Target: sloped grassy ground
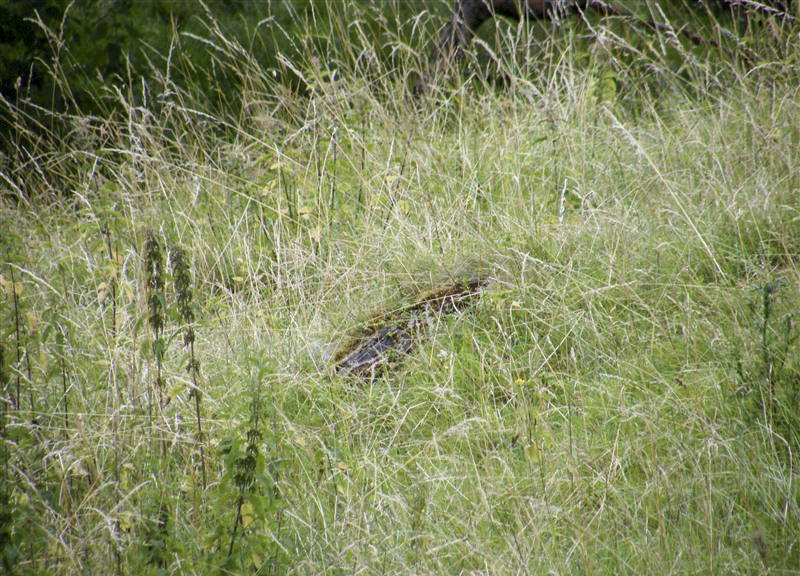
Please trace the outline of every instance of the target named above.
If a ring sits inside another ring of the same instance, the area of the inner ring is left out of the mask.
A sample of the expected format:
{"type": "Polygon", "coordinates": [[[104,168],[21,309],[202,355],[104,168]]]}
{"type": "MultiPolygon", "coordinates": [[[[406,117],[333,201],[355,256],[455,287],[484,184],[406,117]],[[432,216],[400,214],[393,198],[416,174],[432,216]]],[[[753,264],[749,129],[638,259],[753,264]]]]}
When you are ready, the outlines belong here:
{"type": "Polygon", "coordinates": [[[560,573],[793,573],[800,568],[800,497],[797,459],[800,399],[800,271],[800,95],[795,85],[760,88],[755,82],[696,100],[671,94],[634,117],[612,101],[598,104],[593,74],[566,71],[545,95],[518,89],[492,96],[465,86],[435,105],[379,100],[358,84],[322,84],[311,97],[306,124],[294,127],[252,107],[234,144],[220,142],[188,113],[184,130],[161,134],[161,118],[151,117],[103,126],[104,152],[88,153],[84,171],[62,195],[21,200],[9,188],[1,201],[4,385],[3,476],[3,561],[17,573],[560,573]],[[493,280],[472,309],[440,320],[410,358],[378,379],[363,381],[335,375],[328,361],[348,334],[377,310],[389,310],[449,277],[480,269],[493,280]],[[192,381],[168,255],[179,244],[191,263],[198,377],[192,381]],[[166,286],[155,291],[170,313],[159,346],[164,349],[161,387],[149,318],[145,244],[155,238],[165,257],[166,286]],[[203,489],[200,444],[207,478],[203,489]]]}

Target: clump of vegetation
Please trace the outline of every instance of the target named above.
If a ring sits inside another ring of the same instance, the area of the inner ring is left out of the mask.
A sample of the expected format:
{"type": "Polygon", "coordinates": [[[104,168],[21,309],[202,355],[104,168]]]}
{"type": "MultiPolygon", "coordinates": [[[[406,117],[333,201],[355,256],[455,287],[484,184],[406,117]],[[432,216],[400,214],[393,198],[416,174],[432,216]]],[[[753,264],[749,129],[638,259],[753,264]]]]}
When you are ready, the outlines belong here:
{"type": "MultiPolygon", "coordinates": [[[[148,322],[152,332],[152,356],[155,362],[155,374],[152,380],[152,394],[148,403],[151,423],[153,420],[154,397],[158,399],[156,417],[160,420],[166,404],[172,399],[165,395],[166,381],[163,368],[167,346],[167,341],[164,337],[166,322],[167,307],[165,289],[165,260],[161,245],[154,232],[149,229],[147,236],[144,255],[146,288],[148,312],[148,322]]],[[[164,457],[166,457],[166,439],[162,437],[161,443],[164,457]]]]}
{"type": "Polygon", "coordinates": [[[800,449],[800,374],[800,329],[797,322],[800,306],[795,286],[785,287],[782,278],[758,283],[753,289],[753,294],[748,303],[750,321],[744,324],[746,339],[736,349],[736,365],[740,387],[737,391],[745,398],[752,418],[774,434],[773,440],[785,454],[786,465],[793,469],[797,464],[794,460],[800,449]]]}
{"type": "Polygon", "coordinates": [[[3,571],[23,574],[468,572],[521,573],[792,573],[800,566],[798,448],[798,295],[800,291],[800,90],[795,22],[761,10],[730,18],[725,11],[688,12],[681,3],[650,2],[648,17],[666,25],[644,32],[617,18],[578,17],[551,22],[492,22],[465,52],[461,68],[419,100],[411,94],[442,20],[429,11],[402,18],[397,5],[351,2],[344,20],[328,9],[298,10],[297,35],[273,19],[234,33],[212,7],[170,39],[174,48],[146,52],[149,73],[104,77],[94,113],[85,112],[65,71],[74,40],[55,27],[46,68],[56,107],[3,99],[9,149],[0,166],[0,559],[3,571]],[[719,44],[695,44],[672,32],[687,23],[719,44]],[[488,271],[446,274],[467,262],[487,263],[488,271]],[[379,375],[358,386],[336,374],[379,375]],[[202,45],[202,61],[181,50],[202,45]],[[338,354],[329,346],[346,334],[338,354]]]}
{"type": "Polygon", "coordinates": [[[186,365],[186,371],[190,374],[192,388],[189,395],[194,401],[197,430],[197,443],[199,448],[200,464],[203,492],[206,492],[207,485],[204,439],[202,423],[201,408],[202,391],[199,386],[199,377],[200,363],[196,357],[194,345],[196,338],[193,324],[195,320],[194,308],[192,304],[193,296],[191,273],[185,250],[179,246],[173,248],[170,253],[173,270],[173,277],[179,317],[184,322],[184,346],[189,347],[189,358],[186,365]]]}
{"type": "Polygon", "coordinates": [[[167,574],[171,565],[174,563],[177,550],[175,548],[174,523],[170,504],[171,498],[168,494],[155,489],[151,489],[143,506],[140,538],[143,563],[157,574],[167,574]]]}
{"type": "Polygon", "coordinates": [[[264,387],[272,377],[268,361],[257,357],[248,362],[253,371],[248,389],[249,403],[246,408],[247,419],[220,442],[219,453],[224,465],[213,513],[219,523],[213,533],[211,565],[234,571],[262,570],[281,571],[290,563],[290,556],[285,546],[289,543],[283,533],[283,515],[281,497],[278,483],[280,460],[277,432],[265,418],[275,409],[267,406],[264,387]]]}

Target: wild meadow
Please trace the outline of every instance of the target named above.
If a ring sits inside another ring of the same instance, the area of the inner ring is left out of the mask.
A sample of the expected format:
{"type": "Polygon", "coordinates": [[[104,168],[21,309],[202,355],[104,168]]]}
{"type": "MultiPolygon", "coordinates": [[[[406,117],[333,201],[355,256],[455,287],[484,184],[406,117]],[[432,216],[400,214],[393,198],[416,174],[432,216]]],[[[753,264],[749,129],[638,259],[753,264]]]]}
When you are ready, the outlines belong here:
{"type": "MultiPolygon", "coordinates": [[[[110,79],[99,103],[106,114],[41,110],[3,99],[3,120],[13,131],[0,168],[0,451],[0,565],[10,574],[796,574],[800,569],[800,57],[797,25],[760,14],[740,36],[723,34],[742,24],[710,13],[692,24],[720,43],[694,47],[668,27],[642,33],[620,19],[585,16],[556,23],[492,22],[461,59],[435,77],[422,97],[412,94],[440,20],[425,14],[407,22],[351,2],[341,17],[307,18],[289,51],[275,43],[276,66],[266,66],[207,13],[202,34],[175,35],[174,50],[151,58],[151,76],[110,79]],[[364,378],[337,372],[332,361],[341,345],[377,314],[390,314],[428,290],[475,272],[489,279],[471,307],[431,316],[412,351],[379,375],[364,378]],[[199,87],[216,78],[235,85],[235,101],[203,100],[199,87]],[[213,66],[197,68],[176,47],[191,40],[207,46],[213,66]]],[[[63,81],[69,45],[49,64],[58,97],[69,103],[71,87],[63,81]]],[[[274,32],[267,20],[252,32],[253,45],[274,32]]]]}

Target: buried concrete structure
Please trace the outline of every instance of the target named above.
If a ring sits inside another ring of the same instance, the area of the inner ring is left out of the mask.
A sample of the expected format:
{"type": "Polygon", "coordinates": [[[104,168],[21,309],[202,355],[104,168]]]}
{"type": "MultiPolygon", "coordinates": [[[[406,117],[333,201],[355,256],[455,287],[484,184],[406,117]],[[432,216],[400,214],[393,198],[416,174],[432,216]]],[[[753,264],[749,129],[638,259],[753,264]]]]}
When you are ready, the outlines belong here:
{"type": "Polygon", "coordinates": [[[462,312],[473,304],[490,281],[487,275],[473,274],[441,282],[429,290],[416,294],[407,305],[374,313],[364,325],[354,330],[333,357],[332,364],[337,374],[366,379],[373,378],[400,364],[413,350],[419,341],[427,335],[430,329],[441,317],[462,312]]]}

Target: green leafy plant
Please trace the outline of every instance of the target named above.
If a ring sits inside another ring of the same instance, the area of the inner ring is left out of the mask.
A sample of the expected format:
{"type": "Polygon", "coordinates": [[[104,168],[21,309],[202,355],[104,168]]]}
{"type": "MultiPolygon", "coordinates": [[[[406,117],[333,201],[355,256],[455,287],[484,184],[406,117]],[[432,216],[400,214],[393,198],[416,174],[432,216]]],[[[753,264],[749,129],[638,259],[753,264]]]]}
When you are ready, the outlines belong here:
{"type": "Polygon", "coordinates": [[[9,381],[6,369],[5,358],[5,346],[0,343],[0,388],[2,392],[0,399],[0,460],[2,460],[2,467],[0,473],[0,561],[5,573],[11,573],[16,563],[18,552],[17,548],[21,540],[18,529],[14,524],[18,516],[15,512],[15,507],[11,501],[9,477],[9,453],[7,445],[6,425],[10,399],[9,381]]]}
{"type": "Polygon", "coordinates": [[[166,490],[153,487],[145,493],[145,500],[141,517],[140,532],[141,551],[143,563],[160,576],[171,573],[169,569],[175,559],[175,555],[179,550],[175,540],[173,513],[174,503],[166,490]]]}
{"type": "Polygon", "coordinates": [[[750,329],[752,354],[747,360],[743,360],[740,352],[737,362],[737,371],[745,397],[750,397],[754,417],[776,433],[795,455],[800,449],[800,345],[800,327],[798,323],[798,312],[800,307],[780,279],[759,283],[753,290],[753,295],[748,304],[751,317],[750,329]]]}
{"type": "Polygon", "coordinates": [[[224,461],[225,469],[220,482],[219,498],[214,506],[215,514],[226,520],[217,532],[218,559],[220,563],[231,569],[237,569],[275,570],[289,560],[281,533],[283,515],[279,491],[276,483],[278,454],[274,431],[267,426],[263,383],[270,371],[262,359],[252,362],[257,373],[248,392],[248,420],[220,442],[219,449],[224,461]]]}
{"type": "Polygon", "coordinates": [[[15,394],[8,395],[12,406],[15,410],[20,410],[21,398],[21,393],[20,382],[21,378],[20,373],[22,361],[22,346],[20,332],[20,305],[19,298],[21,287],[15,280],[14,269],[10,263],[8,269],[9,269],[10,280],[7,285],[7,289],[11,296],[12,302],[14,329],[16,347],[16,389],[15,394]]]}
{"type": "MultiPolygon", "coordinates": [[[[165,406],[165,389],[166,383],[163,368],[167,345],[164,332],[166,326],[167,310],[165,291],[165,278],[166,272],[163,251],[154,231],[148,229],[146,236],[144,261],[148,314],[148,321],[153,337],[151,347],[156,366],[156,371],[153,386],[158,399],[159,417],[165,406]]],[[[162,437],[162,451],[166,456],[166,440],[162,437]]],[[[153,403],[152,398],[149,404],[151,413],[150,418],[152,424],[152,409],[153,403]]]]}
{"type": "Polygon", "coordinates": [[[173,280],[179,316],[184,324],[184,344],[189,350],[189,358],[187,362],[186,369],[190,376],[192,383],[190,395],[194,402],[197,430],[197,443],[199,448],[203,493],[207,487],[204,439],[201,414],[201,408],[202,392],[199,386],[199,376],[200,364],[195,355],[195,350],[194,346],[196,337],[194,328],[195,316],[192,302],[193,298],[191,268],[186,255],[186,251],[181,247],[177,246],[172,248],[170,255],[173,271],[173,280]]]}

